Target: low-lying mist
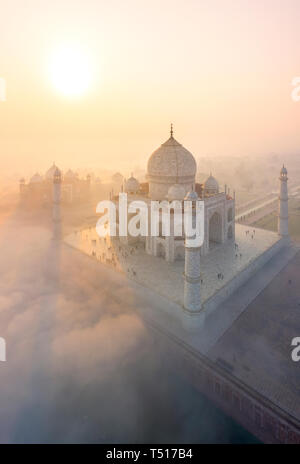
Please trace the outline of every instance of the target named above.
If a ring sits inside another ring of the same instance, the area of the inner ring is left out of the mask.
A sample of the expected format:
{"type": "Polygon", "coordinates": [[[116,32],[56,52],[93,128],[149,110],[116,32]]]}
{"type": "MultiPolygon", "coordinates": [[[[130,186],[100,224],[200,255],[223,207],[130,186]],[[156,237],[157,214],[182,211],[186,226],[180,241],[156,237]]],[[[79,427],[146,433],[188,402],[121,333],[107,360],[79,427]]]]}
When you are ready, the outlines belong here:
{"type": "Polygon", "coordinates": [[[46,227],[28,224],[13,213],[2,221],[0,232],[1,255],[0,268],[0,335],[7,340],[7,362],[0,362],[0,443],[7,443],[67,443],[162,442],[226,442],[237,439],[240,433],[229,419],[225,417],[170,368],[173,361],[164,359],[164,341],[152,332],[135,313],[137,304],[133,292],[120,274],[112,274],[108,279],[106,268],[75,251],[52,241],[50,231],[46,227]]]}

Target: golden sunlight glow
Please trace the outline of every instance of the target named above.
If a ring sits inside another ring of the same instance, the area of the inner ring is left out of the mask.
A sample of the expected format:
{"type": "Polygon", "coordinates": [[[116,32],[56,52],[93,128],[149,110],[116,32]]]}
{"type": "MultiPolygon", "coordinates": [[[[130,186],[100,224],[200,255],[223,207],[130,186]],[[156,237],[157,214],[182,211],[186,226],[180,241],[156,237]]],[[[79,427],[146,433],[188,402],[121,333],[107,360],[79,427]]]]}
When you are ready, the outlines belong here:
{"type": "Polygon", "coordinates": [[[50,64],[50,72],[52,84],[58,92],[67,97],[78,97],[85,93],[89,88],[91,80],[91,66],[87,54],[77,46],[71,45],[61,46],[53,55],[50,64]]]}

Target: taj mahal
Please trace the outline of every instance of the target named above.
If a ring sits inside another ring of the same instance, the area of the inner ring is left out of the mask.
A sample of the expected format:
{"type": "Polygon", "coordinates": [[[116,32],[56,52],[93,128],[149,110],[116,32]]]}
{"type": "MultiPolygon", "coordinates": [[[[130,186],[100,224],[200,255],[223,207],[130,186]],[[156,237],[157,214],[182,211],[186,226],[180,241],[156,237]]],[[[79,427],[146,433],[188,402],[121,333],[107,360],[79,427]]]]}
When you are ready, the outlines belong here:
{"type": "MultiPolygon", "coordinates": [[[[170,138],[157,149],[148,159],[147,176],[148,183],[141,189],[138,180],[132,177],[125,181],[124,189],[130,199],[148,200],[169,201],[170,203],[175,200],[180,201],[188,200],[195,201],[199,199],[204,200],[204,241],[200,251],[200,255],[207,255],[215,246],[224,244],[228,242],[234,242],[235,234],[234,218],[235,200],[230,196],[226,186],[223,192],[220,191],[217,180],[211,174],[203,184],[198,184],[195,179],[197,168],[194,156],[173,137],[173,129],[171,125],[170,138]]],[[[145,249],[148,254],[162,257],[170,262],[180,259],[184,259],[185,250],[184,249],[185,237],[164,237],[160,226],[159,238],[148,235],[145,242],[145,249]]]]}
{"type": "MultiPolygon", "coordinates": [[[[82,265],[99,272],[99,293],[106,284],[106,279],[111,282],[109,298],[120,303],[132,304],[142,321],[168,340],[170,353],[176,356],[180,372],[219,406],[265,442],[299,442],[299,409],[298,380],[291,362],[285,362],[292,335],[299,319],[295,299],[296,292],[288,301],[286,294],[281,297],[279,293],[293,287],[290,277],[294,279],[299,249],[289,237],[288,220],[288,173],[284,164],[279,170],[279,186],[277,214],[277,230],[272,231],[239,222],[240,212],[236,213],[236,197],[226,185],[222,190],[218,181],[210,174],[202,185],[196,182],[196,162],[194,156],[175,139],[171,128],[170,138],[149,156],[145,183],[132,176],[123,182],[117,195],[111,190],[109,204],[118,207],[120,194],[126,192],[128,200],[143,203],[146,213],[154,202],[165,202],[171,210],[174,202],[192,204],[192,218],[197,222],[197,206],[201,204],[202,212],[201,219],[204,230],[200,245],[192,246],[189,233],[185,228],[182,236],[172,233],[167,235],[158,217],[159,232],[155,237],[150,234],[133,236],[108,234],[99,237],[95,223],[84,224],[67,234],[61,234],[63,219],[61,215],[61,172],[56,168],[53,178],[53,246],[64,244],[82,253],[82,265]],[[266,298],[266,294],[272,297],[271,302],[266,298]],[[274,286],[279,288],[274,294],[274,286]]],[[[107,224],[120,225],[114,220],[107,224]]],[[[295,287],[299,283],[295,277],[295,287]]]]}
{"type": "MultiPolygon", "coordinates": [[[[133,176],[124,180],[119,191],[127,193],[128,201],[141,200],[150,206],[151,200],[168,202],[190,200],[194,205],[200,199],[204,204],[204,240],[202,246],[191,247],[186,236],[163,236],[161,225],[157,236],[98,237],[95,227],[86,227],[76,231],[63,238],[66,243],[119,272],[125,273],[131,279],[176,303],[178,316],[186,326],[193,328],[203,324],[206,318],[280,250],[288,239],[288,205],[287,170],[283,166],[279,176],[278,233],[252,228],[236,223],[235,218],[235,191],[232,196],[226,184],[222,190],[218,182],[211,173],[203,184],[196,182],[197,165],[194,156],[174,138],[173,127],[171,126],[170,137],[148,158],[146,182],[141,183],[133,176]]],[[[54,172],[53,214],[55,237],[59,237],[61,185],[59,169],[54,172]]],[[[117,204],[118,194],[111,192],[110,199],[117,204]]]]}

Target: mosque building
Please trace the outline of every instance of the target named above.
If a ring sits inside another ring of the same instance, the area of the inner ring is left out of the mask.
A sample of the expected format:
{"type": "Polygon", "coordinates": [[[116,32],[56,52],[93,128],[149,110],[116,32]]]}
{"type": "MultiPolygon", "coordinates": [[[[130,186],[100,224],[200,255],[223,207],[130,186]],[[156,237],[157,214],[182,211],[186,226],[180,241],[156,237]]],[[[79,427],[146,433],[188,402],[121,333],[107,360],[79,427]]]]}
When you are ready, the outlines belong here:
{"type": "MultiPolygon", "coordinates": [[[[38,173],[34,174],[27,184],[24,178],[21,178],[19,182],[19,187],[20,199],[29,203],[30,204],[52,204],[52,185],[54,176],[57,169],[58,169],[54,162],[53,164],[46,172],[43,176],[38,173]]],[[[86,200],[89,196],[91,179],[89,175],[84,179],[80,179],[76,173],[69,169],[62,177],[61,192],[61,201],[64,203],[71,204],[80,201],[86,200]]]]}

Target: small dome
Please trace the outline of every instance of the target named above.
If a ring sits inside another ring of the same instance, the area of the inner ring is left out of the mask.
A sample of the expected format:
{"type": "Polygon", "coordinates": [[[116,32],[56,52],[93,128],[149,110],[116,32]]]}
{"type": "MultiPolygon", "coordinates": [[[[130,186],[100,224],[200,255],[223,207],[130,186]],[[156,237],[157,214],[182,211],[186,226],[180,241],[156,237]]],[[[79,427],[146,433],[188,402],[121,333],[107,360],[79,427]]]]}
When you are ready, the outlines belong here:
{"type": "Polygon", "coordinates": [[[116,183],[119,183],[123,181],[123,177],[121,173],[118,172],[116,173],[112,176],[112,181],[116,183]]]}
{"type": "Polygon", "coordinates": [[[185,195],[185,191],[184,187],[179,184],[175,184],[171,186],[168,191],[167,197],[169,201],[177,200],[181,201],[183,200],[185,195]]]}
{"type": "Polygon", "coordinates": [[[67,179],[76,179],[77,177],[76,173],[75,173],[70,169],[64,174],[64,178],[67,179]]]}
{"type": "Polygon", "coordinates": [[[280,173],[282,175],[287,175],[287,170],[283,164],[283,168],[282,166],[280,173]]]}
{"type": "Polygon", "coordinates": [[[188,192],[184,199],[186,200],[195,201],[198,199],[198,195],[196,191],[192,190],[193,191],[188,192]]]}
{"type": "Polygon", "coordinates": [[[35,174],[35,175],[31,177],[30,182],[31,184],[36,183],[41,183],[43,180],[42,176],[38,173],[35,174]]]}
{"type": "Polygon", "coordinates": [[[215,194],[219,193],[219,185],[216,179],[210,174],[210,175],[207,179],[204,184],[204,189],[206,193],[211,194],[215,194]]]}
{"type": "Polygon", "coordinates": [[[137,179],[132,176],[125,182],[125,192],[133,194],[133,193],[137,193],[139,189],[139,183],[137,179]]]}

